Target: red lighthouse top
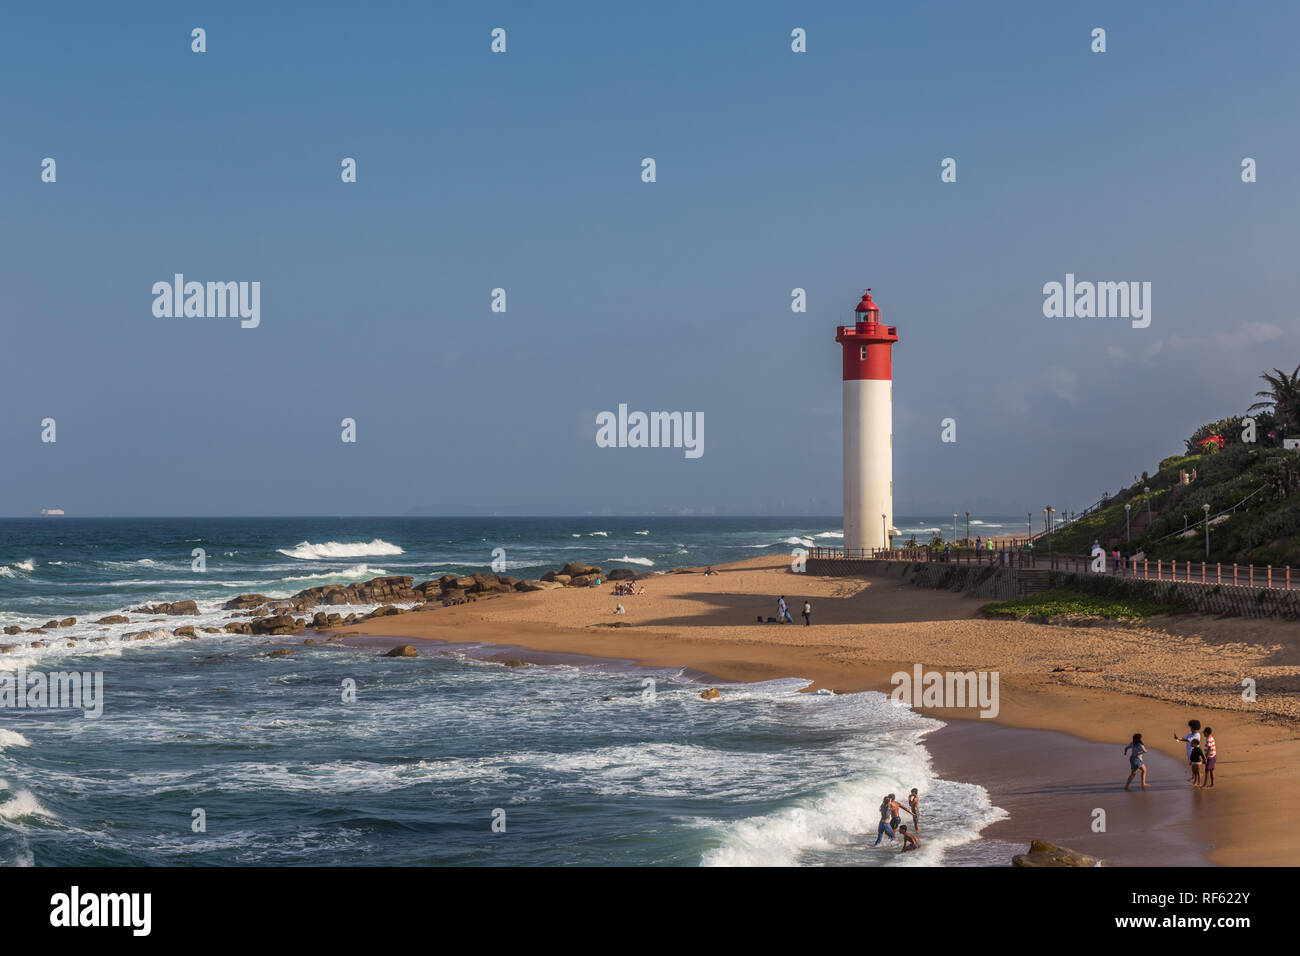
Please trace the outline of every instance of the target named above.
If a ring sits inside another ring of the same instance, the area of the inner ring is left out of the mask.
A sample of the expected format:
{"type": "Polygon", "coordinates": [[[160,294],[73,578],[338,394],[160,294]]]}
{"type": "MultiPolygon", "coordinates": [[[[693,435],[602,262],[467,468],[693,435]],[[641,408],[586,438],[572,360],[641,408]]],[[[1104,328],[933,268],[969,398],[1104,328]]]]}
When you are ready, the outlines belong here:
{"type": "Polygon", "coordinates": [[[871,298],[871,290],[867,287],[861,300],[854,310],[855,313],[875,313],[867,317],[859,318],[858,321],[864,321],[879,322],[879,309],[871,298]]]}
{"type": "Polygon", "coordinates": [[[869,287],[854,310],[856,323],[851,327],[841,326],[837,328],[836,342],[841,343],[843,352],[843,380],[892,380],[891,345],[898,340],[896,327],[881,324],[879,307],[872,300],[869,287]]]}

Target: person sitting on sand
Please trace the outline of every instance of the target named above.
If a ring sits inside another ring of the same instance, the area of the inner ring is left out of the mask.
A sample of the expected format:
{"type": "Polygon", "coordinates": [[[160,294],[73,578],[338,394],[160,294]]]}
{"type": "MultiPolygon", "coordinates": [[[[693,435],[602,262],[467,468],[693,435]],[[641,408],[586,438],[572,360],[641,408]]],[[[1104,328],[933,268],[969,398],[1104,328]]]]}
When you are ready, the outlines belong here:
{"type": "Polygon", "coordinates": [[[1190,782],[1193,787],[1197,787],[1201,782],[1201,772],[1204,759],[1204,755],[1199,742],[1192,746],[1189,759],[1192,776],[1190,782]]]}
{"type": "Polygon", "coordinates": [[[901,850],[903,853],[914,850],[918,850],[920,845],[918,838],[907,830],[907,826],[904,824],[899,826],[899,832],[903,837],[904,841],[901,850]]]}
{"type": "Polygon", "coordinates": [[[1207,726],[1204,730],[1204,745],[1205,761],[1203,787],[1214,787],[1214,772],[1217,754],[1216,743],[1211,728],[1207,726]]]}
{"type": "Polygon", "coordinates": [[[1144,754],[1148,751],[1143,743],[1141,733],[1135,733],[1130,744],[1124,748],[1124,753],[1129,755],[1129,759],[1131,771],[1124,787],[1126,791],[1130,789],[1130,785],[1135,775],[1141,773],[1141,787],[1144,789],[1148,788],[1146,767],[1144,761],[1144,754]]]}
{"type": "Polygon", "coordinates": [[[621,603],[617,603],[616,609],[614,613],[617,615],[625,614],[625,609],[621,603]]]}
{"type": "Polygon", "coordinates": [[[872,846],[878,846],[884,835],[887,834],[891,840],[895,840],[895,834],[894,829],[890,822],[892,814],[892,810],[891,805],[892,795],[884,797],[880,806],[880,821],[876,841],[872,846]]]}
{"type": "Polygon", "coordinates": [[[914,822],[914,828],[919,830],[919,797],[917,788],[912,788],[908,798],[909,810],[914,822]]]}

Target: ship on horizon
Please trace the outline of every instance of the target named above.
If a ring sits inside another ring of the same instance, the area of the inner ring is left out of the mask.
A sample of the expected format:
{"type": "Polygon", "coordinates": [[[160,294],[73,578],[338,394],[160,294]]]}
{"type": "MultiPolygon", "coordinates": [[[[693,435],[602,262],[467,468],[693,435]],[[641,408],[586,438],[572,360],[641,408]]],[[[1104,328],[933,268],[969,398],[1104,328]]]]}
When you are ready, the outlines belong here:
{"type": "Polygon", "coordinates": [[[41,509],[40,515],[45,516],[63,516],[66,512],[62,509],[41,509]]]}

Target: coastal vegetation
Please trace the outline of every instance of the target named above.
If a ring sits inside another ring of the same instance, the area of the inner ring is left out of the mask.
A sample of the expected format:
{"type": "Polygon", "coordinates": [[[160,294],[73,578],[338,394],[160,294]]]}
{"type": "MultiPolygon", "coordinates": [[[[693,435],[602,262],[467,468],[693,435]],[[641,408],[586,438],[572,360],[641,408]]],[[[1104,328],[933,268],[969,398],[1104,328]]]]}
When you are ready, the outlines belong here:
{"type": "Polygon", "coordinates": [[[1088,554],[1094,541],[1109,549],[1116,547],[1154,559],[1164,559],[1300,567],[1300,451],[1284,448],[1285,438],[1300,436],[1300,368],[1289,373],[1276,369],[1261,376],[1268,386],[1246,412],[1202,425],[1186,439],[1184,452],[1161,460],[1154,474],[1146,473],[1112,496],[1103,497],[1094,510],[1054,530],[1052,548],[1059,554],[1088,554]],[[1210,544],[1206,554],[1206,527],[1210,544]]]}
{"type": "Polygon", "coordinates": [[[1171,608],[1142,598],[1097,595],[1066,588],[1057,588],[985,605],[979,611],[989,618],[1044,619],[1067,617],[1141,621],[1154,615],[1170,613],[1171,608]]]}

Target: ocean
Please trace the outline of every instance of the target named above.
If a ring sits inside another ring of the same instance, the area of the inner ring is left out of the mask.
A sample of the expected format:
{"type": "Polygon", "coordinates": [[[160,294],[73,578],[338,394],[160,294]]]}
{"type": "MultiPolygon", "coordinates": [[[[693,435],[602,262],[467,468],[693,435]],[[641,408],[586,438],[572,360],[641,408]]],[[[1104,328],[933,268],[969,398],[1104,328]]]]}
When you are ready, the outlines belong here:
{"type": "MultiPolygon", "coordinates": [[[[0,637],[0,682],[24,672],[103,673],[102,716],[90,719],[80,710],[0,707],[0,865],[968,865],[1007,862],[1008,847],[979,839],[979,830],[1003,815],[980,786],[936,777],[923,738],[941,723],[892,706],[882,694],[806,694],[800,677],[727,687],[723,703],[702,701],[696,674],[576,658],[514,668],[484,658],[500,651],[470,644],[427,645],[416,659],[384,659],[374,646],[298,645],[291,657],[267,657],[266,638],[224,634],[134,642],[121,637],[148,624],[94,626],[93,619],[150,603],[195,599],[201,615],[169,618],[152,626],[220,626],[220,603],[246,591],[281,597],[312,586],[392,574],[428,578],[498,567],[514,577],[533,577],[572,560],[651,573],[685,565],[714,564],[842,540],[834,518],[436,518],[0,519],[0,626],[36,627],[52,618],[77,617],[76,626],[0,637]],[[872,849],[881,795],[915,787],[923,794],[923,849],[903,856],[892,843],[872,849]],[[206,567],[195,571],[195,549],[202,549],[206,567]]],[[[941,519],[899,517],[895,526],[920,538],[942,528],[941,519]]],[[[1016,518],[985,518],[971,533],[1016,533],[1016,518]]]]}

